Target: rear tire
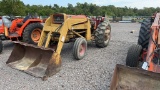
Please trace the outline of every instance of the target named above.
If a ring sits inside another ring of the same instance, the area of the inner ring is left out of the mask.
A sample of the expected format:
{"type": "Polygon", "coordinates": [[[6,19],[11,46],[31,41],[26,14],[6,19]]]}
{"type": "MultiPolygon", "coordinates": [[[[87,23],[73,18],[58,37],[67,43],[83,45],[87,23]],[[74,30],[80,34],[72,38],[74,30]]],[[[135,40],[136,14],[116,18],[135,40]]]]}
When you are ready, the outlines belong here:
{"type": "Polygon", "coordinates": [[[30,44],[37,44],[40,38],[41,32],[43,28],[43,25],[39,23],[33,23],[29,24],[24,30],[23,35],[23,41],[30,44]]]}
{"type": "Polygon", "coordinates": [[[148,47],[150,35],[150,34],[151,20],[149,19],[147,19],[142,22],[141,27],[139,33],[138,44],[142,46],[142,48],[146,48],[147,50],[148,47]]]}
{"type": "Polygon", "coordinates": [[[73,49],[73,54],[74,58],[78,60],[83,59],[86,54],[87,48],[87,43],[85,39],[86,38],[77,38],[74,44],[73,49]]]}
{"type": "Polygon", "coordinates": [[[141,45],[132,45],[129,49],[127,54],[126,61],[126,65],[132,67],[137,67],[139,63],[139,59],[142,51],[142,49],[141,45]]]}
{"type": "Polygon", "coordinates": [[[111,35],[110,36],[111,32],[111,27],[109,23],[109,21],[105,20],[105,21],[98,25],[97,29],[96,29],[94,34],[95,38],[95,42],[96,46],[102,48],[106,47],[109,43],[111,35]]]}
{"type": "Polygon", "coordinates": [[[2,53],[3,49],[3,44],[1,40],[0,41],[0,53],[2,53]]]}

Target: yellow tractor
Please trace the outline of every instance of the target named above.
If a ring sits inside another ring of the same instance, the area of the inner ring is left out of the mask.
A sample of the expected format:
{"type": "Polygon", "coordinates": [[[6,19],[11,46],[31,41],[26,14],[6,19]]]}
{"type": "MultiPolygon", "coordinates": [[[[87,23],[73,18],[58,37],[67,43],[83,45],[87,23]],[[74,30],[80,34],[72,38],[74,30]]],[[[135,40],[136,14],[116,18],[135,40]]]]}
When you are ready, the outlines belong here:
{"type": "Polygon", "coordinates": [[[37,46],[32,45],[21,42],[15,42],[15,47],[12,52],[7,62],[6,63],[13,68],[26,72],[34,76],[44,78],[42,79],[47,79],[47,76],[48,77],[55,74],[56,73],[60,70],[61,62],[61,58],[60,54],[64,43],[69,43],[67,42],[76,41],[74,42],[73,51],[73,56],[78,60],[82,59],[86,54],[87,46],[87,42],[90,41],[94,41],[97,47],[103,48],[107,46],[110,40],[111,28],[109,22],[106,17],[87,17],[84,15],[67,15],[63,13],[57,13],[59,14],[54,14],[49,17],[46,21],[43,28],[40,39],[37,46]]]}

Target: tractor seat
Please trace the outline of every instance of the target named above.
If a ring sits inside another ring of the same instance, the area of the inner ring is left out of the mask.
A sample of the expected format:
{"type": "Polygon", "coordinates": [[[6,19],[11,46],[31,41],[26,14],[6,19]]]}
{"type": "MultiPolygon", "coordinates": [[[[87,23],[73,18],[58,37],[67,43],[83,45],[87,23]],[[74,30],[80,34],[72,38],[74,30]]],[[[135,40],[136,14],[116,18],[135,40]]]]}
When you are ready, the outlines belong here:
{"type": "Polygon", "coordinates": [[[22,22],[25,23],[27,20],[31,18],[31,16],[29,15],[25,17],[22,22]]]}
{"type": "Polygon", "coordinates": [[[17,27],[21,28],[20,27],[24,24],[22,23],[17,23],[17,27]]]}

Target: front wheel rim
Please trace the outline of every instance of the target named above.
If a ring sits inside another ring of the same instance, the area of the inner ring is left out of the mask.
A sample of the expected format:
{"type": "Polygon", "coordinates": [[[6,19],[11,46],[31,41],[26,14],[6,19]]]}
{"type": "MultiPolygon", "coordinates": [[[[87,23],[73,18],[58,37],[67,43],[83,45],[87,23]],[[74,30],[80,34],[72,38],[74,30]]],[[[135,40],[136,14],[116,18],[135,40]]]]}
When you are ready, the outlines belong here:
{"type": "Polygon", "coordinates": [[[80,56],[84,56],[86,50],[86,46],[83,44],[81,44],[80,47],[79,52],[80,56]]]}
{"type": "Polygon", "coordinates": [[[34,29],[31,34],[31,38],[36,44],[39,40],[41,35],[41,30],[39,29],[34,29]]]}

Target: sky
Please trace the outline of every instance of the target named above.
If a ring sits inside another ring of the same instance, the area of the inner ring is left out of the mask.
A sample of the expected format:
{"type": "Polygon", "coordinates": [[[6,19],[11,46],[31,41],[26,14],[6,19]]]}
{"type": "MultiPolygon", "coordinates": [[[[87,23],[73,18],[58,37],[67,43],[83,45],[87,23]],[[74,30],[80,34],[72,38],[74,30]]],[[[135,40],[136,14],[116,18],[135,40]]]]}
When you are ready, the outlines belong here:
{"type": "Polygon", "coordinates": [[[37,5],[50,5],[59,4],[57,5],[66,7],[68,3],[69,3],[75,6],[77,2],[82,3],[86,2],[89,3],[97,4],[97,5],[101,6],[105,5],[103,6],[112,5],[113,5],[117,7],[125,7],[125,6],[133,8],[135,7],[139,9],[142,9],[144,7],[160,7],[160,0],[20,0],[24,2],[24,4],[37,5]]]}

